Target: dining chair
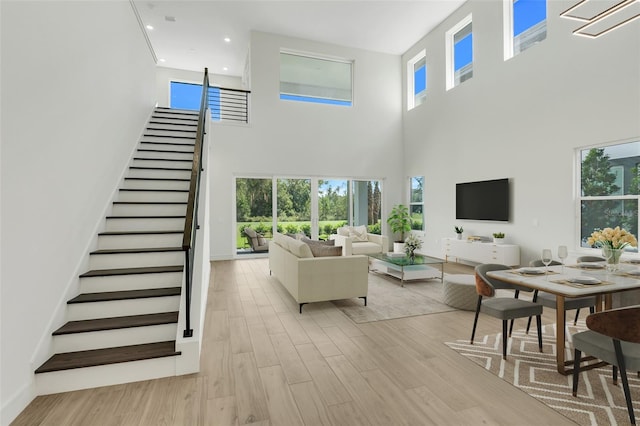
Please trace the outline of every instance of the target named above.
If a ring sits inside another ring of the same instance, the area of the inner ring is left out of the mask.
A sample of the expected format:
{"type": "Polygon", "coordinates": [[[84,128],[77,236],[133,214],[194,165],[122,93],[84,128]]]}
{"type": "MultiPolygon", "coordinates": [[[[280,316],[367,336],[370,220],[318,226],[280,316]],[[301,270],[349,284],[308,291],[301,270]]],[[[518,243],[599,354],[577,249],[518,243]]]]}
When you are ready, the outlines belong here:
{"type": "MultiPolygon", "coordinates": [[[[591,314],[595,312],[596,298],[595,296],[586,296],[588,297],[569,298],[565,298],[565,312],[576,309],[576,313],[574,319],[574,325],[576,325],[578,320],[581,308],[589,308],[591,314]]],[[[531,301],[539,303],[546,307],[554,309],[556,308],[556,296],[552,294],[535,290],[531,301]]],[[[534,260],[530,262],[530,267],[539,267],[544,266],[541,260],[534,260]]],[[[562,263],[553,260],[549,266],[562,265],[562,263]]],[[[526,333],[529,332],[531,321],[530,317],[527,324],[526,333]]]]}
{"type": "Polygon", "coordinates": [[[486,274],[491,271],[510,270],[509,266],[498,264],[482,264],[475,267],[475,279],[478,298],[470,344],[473,344],[479,315],[481,311],[486,314],[502,320],[502,339],[503,359],[507,360],[507,341],[508,335],[507,324],[509,320],[513,320],[517,318],[523,318],[535,316],[538,330],[538,341],[540,352],[542,352],[541,317],[543,309],[542,305],[530,301],[522,300],[516,297],[496,297],[496,290],[500,289],[513,290],[517,292],[522,291],[532,291],[530,289],[513,285],[503,281],[489,278],[486,274]]]}
{"type": "Polygon", "coordinates": [[[582,351],[613,366],[613,383],[617,386],[617,372],[619,368],[628,412],[630,421],[632,425],[636,424],[626,371],[640,371],[640,306],[631,307],[609,310],[589,315],[586,320],[586,325],[589,330],[577,333],[572,336],[574,348],[574,364],[572,393],[576,398],[580,372],[581,357],[582,351]]]}

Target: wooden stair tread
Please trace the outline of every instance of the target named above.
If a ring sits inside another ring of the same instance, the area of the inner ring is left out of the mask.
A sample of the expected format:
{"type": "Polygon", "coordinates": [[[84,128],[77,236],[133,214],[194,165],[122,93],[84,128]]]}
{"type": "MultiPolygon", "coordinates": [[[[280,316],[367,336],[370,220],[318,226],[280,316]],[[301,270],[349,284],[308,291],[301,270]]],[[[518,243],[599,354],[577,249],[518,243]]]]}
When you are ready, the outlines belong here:
{"type": "Polygon", "coordinates": [[[189,136],[169,135],[158,135],[145,133],[144,135],[143,133],[143,137],[155,137],[160,138],[179,139],[188,139],[190,140],[196,138],[193,136],[189,136]]]}
{"type": "Polygon", "coordinates": [[[195,147],[195,142],[193,143],[174,143],[166,142],[150,141],[146,141],[142,140],[140,144],[145,144],[166,145],[176,146],[191,147],[195,147]]]}
{"type": "Polygon", "coordinates": [[[175,341],[167,341],[136,345],[63,353],[54,355],[35,371],[35,373],[42,373],[79,368],[112,364],[135,361],[179,355],[182,353],[175,350],[175,341]]]}
{"type": "Polygon", "coordinates": [[[125,180],[138,180],[159,181],[179,181],[188,182],[191,180],[188,178],[175,178],[153,177],[125,177],[125,180]]]}
{"type": "Polygon", "coordinates": [[[142,192],[187,192],[188,194],[189,190],[187,189],[136,189],[122,188],[118,190],[120,191],[131,192],[137,192],[135,191],[142,192]]]}
{"type": "Polygon", "coordinates": [[[116,201],[112,203],[115,205],[172,205],[187,204],[187,202],[175,201],[116,201]]]}
{"type": "Polygon", "coordinates": [[[152,248],[135,248],[113,249],[102,249],[93,251],[89,254],[114,254],[137,253],[165,252],[183,251],[182,247],[154,247],[152,248]]]}
{"type": "Polygon", "coordinates": [[[148,149],[141,148],[136,151],[141,152],[147,152],[166,153],[170,153],[175,154],[173,153],[182,154],[193,154],[193,152],[186,151],[172,150],[166,150],[148,149]]]}
{"type": "Polygon", "coordinates": [[[146,215],[142,216],[107,216],[106,219],[176,219],[185,218],[185,215],[146,215]]]}
{"type": "Polygon", "coordinates": [[[194,130],[174,129],[161,128],[153,127],[147,127],[146,130],[151,131],[170,131],[178,132],[176,131],[184,132],[195,133],[198,131],[194,130]]]}
{"type": "Polygon", "coordinates": [[[148,235],[167,234],[183,234],[185,230],[152,230],[146,231],[108,231],[102,232],[97,235],[102,236],[125,235],[145,235],[150,234],[148,235]]]}
{"type": "Polygon", "coordinates": [[[158,167],[138,166],[131,166],[130,169],[145,170],[155,170],[176,171],[190,171],[193,169],[189,168],[174,168],[158,167]]]}
{"type": "Polygon", "coordinates": [[[179,162],[183,162],[192,163],[193,161],[194,160],[185,159],[181,159],[161,158],[152,158],[138,157],[134,157],[133,160],[146,161],[158,161],[179,162]]]}
{"type": "Polygon", "coordinates": [[[115,317],[75,321],[70,321],[52,333],[55,335],[61,335],[110,330],[139,327],[177,323],[178,321],[178,312],[165,312],[161,313],[115,317]]]}
{"type": "Polygon", "coordinates": [[[86,277],[112,276],[123,275],[147,274],[154,273],[164,273],[183,272],[183,265],[176,265],[174,266],[161,266],[147,267],[125,268],[104,269],[96,270],[92,270],[80,275],[81,278],[86,277]]]}
{"type": "Polygon", "coordinates": [[[83,293],[68,301],[67,304],[89,303],[96,302],[113,301],[139,299],[174,296],[181,295],[181,287],[169,287],[167,288],[159,288],[117,291],[93,293],[83,293]]]}

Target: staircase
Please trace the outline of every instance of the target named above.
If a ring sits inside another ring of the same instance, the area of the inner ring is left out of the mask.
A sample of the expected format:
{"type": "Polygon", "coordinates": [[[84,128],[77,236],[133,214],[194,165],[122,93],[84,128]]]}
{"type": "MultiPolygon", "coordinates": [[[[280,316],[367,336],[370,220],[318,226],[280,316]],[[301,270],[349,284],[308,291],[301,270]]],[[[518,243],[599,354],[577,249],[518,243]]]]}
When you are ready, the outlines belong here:
{"type": "Polygon", "coordinates": [[[35,371],[38,394],[43,394],[176,375],[176,358],[182,354],[176,348],[178,320],[184,271],[184,252],[182,248],[187,202],[198,118],[198,112],[157,108],[150,119],[106,222],[104,231],[98,234],[98,249],[90,253],[88,270],[80,276],[80,294],[67,302],[66,323],[53,332],[53,355],[35,371]]]}

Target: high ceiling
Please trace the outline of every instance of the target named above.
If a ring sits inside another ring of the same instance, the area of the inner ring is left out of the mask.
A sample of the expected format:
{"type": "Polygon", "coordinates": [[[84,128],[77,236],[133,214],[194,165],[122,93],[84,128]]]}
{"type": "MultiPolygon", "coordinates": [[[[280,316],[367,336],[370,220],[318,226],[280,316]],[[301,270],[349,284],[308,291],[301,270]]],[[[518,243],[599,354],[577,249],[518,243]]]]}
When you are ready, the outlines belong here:
{"type": "Polygon", "coordinates": [[[198,71],[208,66],[210,73],[237,76],[242,75],[249,45],[250,31],[254,30],[391,54],[401,54],[441,22],[466,0],[376,1],[359,0],[341,1],[265,1],[243,1],[133,0],[144,24],[153,26],[147,32],[161,66],[198,71]]]}

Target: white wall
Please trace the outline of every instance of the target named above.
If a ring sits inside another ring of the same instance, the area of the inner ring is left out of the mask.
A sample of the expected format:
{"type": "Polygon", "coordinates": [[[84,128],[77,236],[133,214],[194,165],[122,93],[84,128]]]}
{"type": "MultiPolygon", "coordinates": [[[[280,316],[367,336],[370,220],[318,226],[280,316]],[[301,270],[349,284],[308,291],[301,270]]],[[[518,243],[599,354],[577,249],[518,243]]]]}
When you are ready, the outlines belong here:
{"type": "Polygon", "coordinates": [[[403,100],[404,158],[406,175],[425,175],[426,242],[424,250],[435,255],[441,255],[440,238],[453,236],[453,225],[464,225],[465,235],[490,235],[497,231],[506,232],[507,242],[521,245],[523,264],[538,257],[543,246],[556,250],[561,243],[577,250],[574,148],[608,142],[640,139],[640,38],[636,22],[597,39],[588,39],[571,35],[577,22],[559,18],[559,14],[574,2],[548,1],[548,31],[546,40],[505,62],[502,50],[502,1],[472,1],[465,4],[436,29],[414,45],[403,57],[403,67],[420,50],[427,49],[428,90],[426,103],[408,112],[403,100]],[[511,221],[506,222],[459,221],[455,219],[455,183],[507,177],[511,180],[512,197],[511,221]],[[474,77],[449,91],[445,91],[444,33],[472,11],[473,15],[474,51],[474,77]]]}
{"type": "Polygon", "coordinates": [[[1,5],[2,103],[2,209],[1,334],[2,338],[0,399],[2,424],[8,424],[33,398],[34,370],[42,360],[38,350],[49,348],[51,330],[62,324],[59,310],[75,287],[83,258],[128,161],[155,101],[155,64],[129,2],[124,1],[60,2],[23,2],[3,1],[1,5]]]}
{"type": "Polygon", "coordinates": [[[385,207],[400,201],[401,195],[398,190],[402,167],[401,132],[400,57],[286,37],[266,33],[254,32],[251,38],[251,122],[249,126],[213,125],[213,138],[211,151],[212,187],[211,206],[212,220],[212,259],[230,258],[235,252],[234,176],[324,176],[374,178],[384,179],[384,198],[385,207]],[[354,101],[352,108],[279,100],[279,53],[282,48],[356,60],[354,70],[354,101]]]}

